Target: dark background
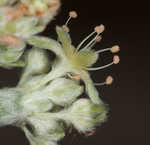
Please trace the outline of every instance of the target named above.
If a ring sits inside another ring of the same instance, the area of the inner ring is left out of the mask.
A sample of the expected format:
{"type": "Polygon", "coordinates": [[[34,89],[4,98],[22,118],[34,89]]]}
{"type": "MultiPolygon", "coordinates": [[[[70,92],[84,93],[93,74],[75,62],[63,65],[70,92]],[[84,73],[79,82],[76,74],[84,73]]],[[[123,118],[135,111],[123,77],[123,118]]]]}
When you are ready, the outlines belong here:
{"type": "MultiPolygon", "coordinates": [[[[61,144],[66,145],[132,145],[150,145],[150,135],[149,124],[150,120],[149,113],[150,97],[148,88],[150,79],[149,78],[150,69],[149,65],[150,53],[150,38],[150,15],[148,12],[148,5],[142,1],[138,2],[124,1],[116,2],[118,1],[109,2],[111,1],[91,0],[87,1],[83,0],[64,0],[59,14],[53,22],[48,27],[44,34],[48,36],[56,37],[54,29],[56,25],[60,25],[64,24],[68,16],[68,12],[71,10],[76,10],[79,16],[76,20],[72,20],[69,26],[71,30],[70,34],[71,34],[74,45],[76,45],[86,36],[91,32],[96,25],[103,24],[105,25],[106,29],[104,33],[102,42],[95,47],[96,50],[112,46],[116,44],[120,45],[121,49],[120,55],[121,61],[119,65],[115,65],[107,69],[100,71],[92,72],[92,76],[96,83],[104,80],[107,75],[111,74],[115,80],[112,86],[98,87],[102,99],[109,105],[110,111],[108,121],[98,128],[97,129],[95,135],[88,137],[75,133],[71,135],[67,135],[61,144]]],[[[20,130],[12,127],[4,127],[0,129],[0,145],[27,145],[29,144],[24,135],[20,130]]],[[[9,86],[15,86],[15,85],[19,78],[20,69],[7,70],[1,69],[0,72],[0,87],[9,86]]],[[[110,62],[112,56],[108,53],[104,53],[96,65],[102,65],[110,62]]]]}

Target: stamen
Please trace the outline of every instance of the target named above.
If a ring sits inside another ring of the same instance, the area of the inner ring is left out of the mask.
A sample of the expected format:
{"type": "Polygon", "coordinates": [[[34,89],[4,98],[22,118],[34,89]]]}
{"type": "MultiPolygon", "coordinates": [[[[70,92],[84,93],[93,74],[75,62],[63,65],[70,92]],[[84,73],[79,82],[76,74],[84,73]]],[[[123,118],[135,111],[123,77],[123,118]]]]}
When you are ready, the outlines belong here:
{"type": "Polygon", "coordinates": [[[76,11],[70,11],[69,13],[69,17],[65,24],[67,26],[71,19],[71,18],[75,18],[73,19],[77,18],[78,15],[77,15],[76,11]]]}
{"type": "Polygon", "coordinates": [[[76,12],[77,11],[70,11],[69,14],[69,16],[73,18],[77,18],[78,16],[76,12]]]}
{"type": "Polygon", "coordinates": [[[103,24],[100,25],[95,27],[95,33],[96,31],[98,35],[99,34],[103,32],[105,28],[103,24]]]}
{"type": "Polygon", "coordinates": [[[110,51],[110,48],[106,48],[106,49],[99,50],[94,53],[98,53],[97,54],[99,53],[106,52],[106,51],[110,51]]]}
{"type": "Polygon", "coordinates": [[[102,37],[97,34],[84,48],[81,50],[88,49],[89,50],[90,49],[97,43],[101,41],[102,37]]]}
{"type": "Polygon", "coordinates": [[[68,26],[64,25],[62,27],[64,31],[68,33],[69,31],[70,33],[70,30],[68,26]]]}
{"type": "Polygon", "coordinates": [[[108,51],[111,51],[112,53],[116,53],[120,51],[120,49],[118,45],[114,46],[112,48],[108,48],[96,51],[95,53],[100,53],[108,51]]]}
{"type": "Polygon", "coordinates": [[[82,50],[88,49],[89,47],[90,46],[95,42],[98,36],[98,34],[85,46],[82,50]]]}
{"type": "Polygon", "coordinates": [[[72,17],[69,16],[69,17],[66,22],[65,25],[67,26],[72,17]]]}
{"type": "Polygon", "coordinates": [[[102,40],[102,36],[98,36],[95,41],[96,42],[98,43],[99,42],[102,40]]]}
{"type": "Polygon", "coordinates": [[[102,82],[104,83],[94,83],[95,86],[101,86],[106,85],[106,82],[102,82]]]}
{"type": "Polygon", "coordinates": [[[106,65],[100,67],[92,68],[87,68],[88,71],[92,71],[99,70],[106,68],[114,64],[118,64],[120,60],[119,57],[120,56],[115,55],[113,58],[113,62],[110,63],[106,65]]]}
{"type": "Polygon", "coordinates": [[[67,21],[66,22],[62,27],[64,30],[65,31],[68,33],[70,30],[68,26],[69,21],[70,23],[71,18],[77,18],[78,15],[77,14],[75,11],[70,11],[69,13],[69,17],[67,21]]]}
{"type": "Polygon", "coordinates": [[[95,38],[91,40],[89,44],[88,43],[86,47],[85,45],[85,48],[83,49],[85,49],[90,45],[94,42],[92,41],[94,41],[98,38],[99,34],[103,32],[105,28],[104,29],[104,25],[100,24],[102,25],[97,26],[94,28],[94,32],[93,32],[90,34],[84,39],[83,40],[77,47],[77,50],[81,49],[80,48],[84,43],[85,42],[93,35],[96,33],[98,34],[94,37],[95,38]]]}
{"type": "Polygon", "coordinates": [[[93,134],[96,132],[92,131],[88,133],[88,137],[89,136],[95,135],[93,134]]]}
{"type": "Polygon", "coordinates": [[[114,62],[112,62],[108,64],[100,67],[92,68],[87,68],[88,71],[92,71],[99,70],[106,68],[114,64],[114,62]]]}
{"type": "Polygon", "coordinates": [[[83,39],[81,43],[77,46],[77,50],[81,49],[80,48],[84,43],[86,41],[93,35],[97,32],[93,31],[92,33],[88,35],[85,39],[83,39]]]}
{"type": "Polygon", "coordinates": [[[107,85],[111,85],[113,81],[113,80],[112,76],[108,76],[105,81],[106,82],[100,83],[94,83],[94,85],[99,86],[107,85]]]}
{"type": "Polygon", "coordinates": [[[69,78],[79,80],[81,79],[80,75],[72,76],[72,75],[68,73],[69,74],[67,74],[69,78]]]}
{"type": "Polygon", "coordinates": [[[106,81],[106,85],[111,85],[113,83],[113,79],[112,76],[109,76],[107,77],[105,83],[106,81]]]}
{"type": "Polygon", "coordinates": [[[120,47],[117,45],[113,46],[111,49],[110,47],[110,51],[113,53],[116,53],[120,51],[120,47]]]}
{"type": "Polygon", "coordinates": [[[94,46],[94,45],[102,40],[102,37],[100,36],[98,36],[94,42],[89,46],[88,46],[91,50],[94,46]]]}
{"type": "Polygon", "coordinates": [[[113,63],[116,64],[118,64],[120,60],[120,59],[118,55],[115,55],[113,59],[113,63]]]}

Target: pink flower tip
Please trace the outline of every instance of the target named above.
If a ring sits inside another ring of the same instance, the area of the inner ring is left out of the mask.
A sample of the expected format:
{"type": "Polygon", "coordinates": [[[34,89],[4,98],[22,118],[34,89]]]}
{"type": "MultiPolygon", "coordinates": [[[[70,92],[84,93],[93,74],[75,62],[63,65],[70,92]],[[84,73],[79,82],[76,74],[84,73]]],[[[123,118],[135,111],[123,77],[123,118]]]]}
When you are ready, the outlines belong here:
{"type": "Polygon", "coordinates": [[[113,63],[116,64],[118,64],[120,61],[120,59],[118,55],[115,55],[113,59],[113,63]]]}
{"type": "Polygon", "coordinates": [[[68,26],[64,25],[62,27],[64,31],[68,33],[69,31],[70,33],[70,30],[68,26]]]}
{"type": "Polygon", "coordinates": [[[113,46],[111,49],[110,47],[110,51],[113,53],[116,53],[120,51],[120,47],[117,45],[113,46]]]}
{"type": "Polygon", "coordinates": [[[77,18],[78,15],[76,11],[70,11],[69,14],[69,16],[73,18],[77,18]]]}
{"type": "Polygon", "coordinates": [[[99,34],[103,32],[105,28],[103,24],[102,24],[98,26],[97,25],[94,29],[96,33],[97,31],[97,34],[99,34]]]}
{"type": "Polygon", "coordinates": [[[112,84],[113,80],[112,76],[108,76],[106,79],[106,85],[108,85],[112,84]]]}

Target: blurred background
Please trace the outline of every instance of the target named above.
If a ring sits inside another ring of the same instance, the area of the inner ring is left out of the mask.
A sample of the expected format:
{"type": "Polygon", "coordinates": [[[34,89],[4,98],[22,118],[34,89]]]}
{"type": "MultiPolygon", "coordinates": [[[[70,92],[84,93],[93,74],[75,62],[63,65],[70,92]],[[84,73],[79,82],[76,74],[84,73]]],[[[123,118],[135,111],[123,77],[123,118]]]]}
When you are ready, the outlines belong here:
{"type": "MultiPolygon", "coordinates": [[[[80,0],[62,0],[62,6],[57,17],[49,25],[46,30],[42,35],[49,36],[56,39],[55,26],[58,25],[63,25],[66,21],[68,17],[68,12],[71,10],[76,10],[79,16],[77,19],[73,19],[69,24],[71,37],[74,45],[76,45],[91,32],[96,25],[104,24],[106,28],[103,34],[103,40],[95,46],[95,50],[106,48],[115,45],[119,45],[121,49],[119,53],[121,59],[121,63],[100,71],[91,72],[91,76],[95,82],[103,82],[108,75],[112,75],[114,78],[114,83],[110,86],[97,87],[99,91],[101,99],[109,106],[110,110],[108,120],[101,126],[96,129],[96,133],[92,136],[88,137],[86,135],[80,134],[74,131],[72,134],[67,134],[63,141],[59,144],[66,145],[134,145],[150,145],[150,124],[150,116],[149,118],[150,110],[149,108],[150,104],[149,76],[150,72],[150,47],[149,43],[150,35],[150,14],[146,3],[142,2],[120,1],[121,2],[114,1],[88,0],[90,1],[80,0]]],[[[30,145],[25,137],[23,132],[16,128],[12,127],[4,127],[0,129],[0,137],[1,139],[0,144],[5,145],[30,145]]],[[[20,75],[21,69],[16,69],[10,70],[0,69],[0,87],[11,87],[16,85],[20,75]]],[[[108,53],[103,53],[100,57],[99,61],[94,66],[99,66],[111,62],[112,58],[112,54],[108,53]]]]}

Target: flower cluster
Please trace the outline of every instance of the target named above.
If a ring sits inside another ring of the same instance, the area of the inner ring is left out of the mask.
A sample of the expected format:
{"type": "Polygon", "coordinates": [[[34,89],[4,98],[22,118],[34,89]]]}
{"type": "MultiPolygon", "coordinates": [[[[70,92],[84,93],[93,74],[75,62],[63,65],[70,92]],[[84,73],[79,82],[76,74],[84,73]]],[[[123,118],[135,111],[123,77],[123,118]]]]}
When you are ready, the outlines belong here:
{"type": "Polygon", "coordinates": [[[25,133],[26,136],[29,140],[31,145],[57,145],[57,142],[65,136],[65,129],[72,126],[81,133],[92,135],[97,125],[101,125],[107,118],[108,109],[101,99],[95,85],[109,85],[113,82],[113,78],[109,75],[104,82],[95,84],[91,79],[89,71],[101,70],[114,64],[119,64],[119,55],[114,55],[112,62],[104,66],[96,67],[92,67],[99,58],[99,54],[106,51],[110,51],[112,53],[117,53],[119,50],[119,46],[115,46],[101,50],[95,51],[93,48],[95,44],[101,41],[102,37],[101,35],[104,30],[104,25],[100,25],[95,27],[93,32],[90,34],[76,47],[72,44],[69,32],[70,30],[68,26],[71,18],[77,18],[78,14],[74,11],[69,12],[69,17],[66,23],[62,26],[56,26],[56,32],[58,36],[57,41],[47,37],[35,35],[42,31],[45,26],[52,18],[55,14],[60,4],[58,0],[12,0],[11,2],[7,0],[1,0],[0,6],[4,6],[0,10],[0,26],[0,46],[0,66],[5,67],[24,66],[24,68],[20,79],[16,87],[12,88],[4,88],[0,90],[0,126],[9,125],[14,125],[21,128],[25,133]],[[20,59],[24,51],[26,44],[32,45],[32,48],[25,52],[23,63],[20,59]],[[51,54],[51,50],[56,56],[53,61],[47,54],[47,49],[51,54]],[[85,91],[88,98],[79,98],[85,91]],[[88,43],[84,44],[93,36],[95,37],[88,43]],[[79,82],[84,81],[83,85],[79,82]]]}
{"type": "Polygon", "coordinates": [[[25,65],[23,61],[20,59],[24,51],[26,45],[26,39],[40,32],[44,31],[44,30],[49,21],[50,22],[55,15],[56,15],[57,11],[60,6],[60,4],[59,0],[2,0],[0,3],[0,50],[1,54],[0,61],[0,66],[7,68],[18,66],[18,67],[23,66],[25,65]]]}

